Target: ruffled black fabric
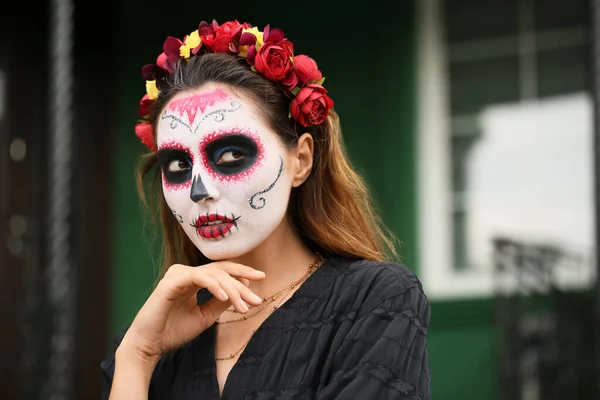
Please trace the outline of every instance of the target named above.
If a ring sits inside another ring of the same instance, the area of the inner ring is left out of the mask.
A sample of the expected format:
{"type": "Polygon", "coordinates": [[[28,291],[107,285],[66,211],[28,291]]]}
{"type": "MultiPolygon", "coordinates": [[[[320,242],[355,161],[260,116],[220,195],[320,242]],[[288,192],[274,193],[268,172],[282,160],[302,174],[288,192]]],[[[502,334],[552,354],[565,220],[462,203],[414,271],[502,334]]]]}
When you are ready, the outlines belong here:
{"type": "MultiPolygon", "coordinates": [[[[215,325],[207,330],[191,342],[163,357],[155,369],[149,393],[150,400],[225,399],[263,400],[274,399],[316,399],[321,400],[340,399],[430,399],[430,375],[426,344],[427,330],[430,318],[430,307],[419,281],[411,271],[399,264],[337,258],[330,258],[297,290],[295,294],[266,320],[255,334],[229,374],[222,396],[219,396],[214,357],[215,345],[215,325]]],[[[103,399],[108,399],[114,368],[114,354],[101,364],[104,381],[103,399]]],[[[205,301],[207,296],[201,294],[198,301],[205,301]]]]}

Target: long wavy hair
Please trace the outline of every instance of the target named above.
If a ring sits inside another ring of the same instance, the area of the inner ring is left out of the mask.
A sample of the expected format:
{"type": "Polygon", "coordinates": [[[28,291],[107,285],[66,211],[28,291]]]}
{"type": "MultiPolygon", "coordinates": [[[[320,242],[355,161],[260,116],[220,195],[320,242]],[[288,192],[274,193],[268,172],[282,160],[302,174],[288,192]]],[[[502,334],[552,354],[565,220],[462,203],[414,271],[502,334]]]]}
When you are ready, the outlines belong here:
{"type": "MultiPolygon", "coordinates": [[[[208,82],[226,85],[236,93],[254,101],[264,120],[278,135],[287,148],[295,148],[300,134],[307,132],[312,135],[314,142],[313,168],[309,176],[303,184],[292,190],[287,216],[301,237],[310,248],[324,254],[381,261],[396,254],[396,240],[384,226],[373,208],[368,190],[363,180],[350,165],[343,146],[339,117],[333,109],[322,124],[304,128],[288,117],[290,100],[276,85],[250,69],[243,59],[224,53],[207,53],[175,66],[175,70],[160,87],[160,94],[150,112],[155,138],[158,117],[166,105],[177,93],[197,89],[208,82]]],[[[195,266],[211,262],[194,245],[170,211],[162,192],[160,172],[155,153],[150,153],[143,156],[137,172],[137,186],[140,197],[156,224],[160,226],[162,267],[161,275],[172,265],[176,263],[195,266]]]]}

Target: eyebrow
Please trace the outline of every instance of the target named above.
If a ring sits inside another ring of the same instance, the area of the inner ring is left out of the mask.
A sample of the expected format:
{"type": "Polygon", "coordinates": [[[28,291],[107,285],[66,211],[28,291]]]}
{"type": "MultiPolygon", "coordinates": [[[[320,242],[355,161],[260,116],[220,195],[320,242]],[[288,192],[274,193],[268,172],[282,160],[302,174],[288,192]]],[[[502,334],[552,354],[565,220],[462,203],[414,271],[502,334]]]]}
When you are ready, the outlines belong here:
{"type": "Polygon", "coordinates": [[[186,114],[188,118],[190,126],[194,124],[197,113],[203,114],[207,108],[222,102],[233,99],[230,95],[221,88],[218,88],[212,91],[193,95],[172,101],[167,107],[168,110],[181,115],[186,114]]]}

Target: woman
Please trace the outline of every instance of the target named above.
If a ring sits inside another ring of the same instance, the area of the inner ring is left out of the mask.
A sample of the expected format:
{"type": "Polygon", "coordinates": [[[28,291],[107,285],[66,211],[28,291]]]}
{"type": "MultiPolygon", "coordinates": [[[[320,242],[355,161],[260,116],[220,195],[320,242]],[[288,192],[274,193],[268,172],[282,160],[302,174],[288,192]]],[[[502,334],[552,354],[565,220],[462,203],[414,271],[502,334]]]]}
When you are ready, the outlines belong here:
{"type": "Polygon", "coordinates": [[[102,363],[106,392],[110,399],[429,399],[429,373],[426,346],[429,306],[418,279],[402,265],[382,261],[386,249],[393,251],[393,242],[385,236],[369,203],[369,196],[359,176],[352,170],[343,151],[339,122],[315,61],[304,55],[297,55],[281,30],[265,27],[264,32],[233,20],[222,25],[204,22],[182,41],[169,37],[156,64],[143,67],[147,91],[140,104],[141,121],[135,131],[150,151],[137,174],[140,193],[144,195],[142,180],[153,169],[154,192],[162,228],[164,266],[162,278],[124,335],[118,340],[116,354],[102,363]]]}

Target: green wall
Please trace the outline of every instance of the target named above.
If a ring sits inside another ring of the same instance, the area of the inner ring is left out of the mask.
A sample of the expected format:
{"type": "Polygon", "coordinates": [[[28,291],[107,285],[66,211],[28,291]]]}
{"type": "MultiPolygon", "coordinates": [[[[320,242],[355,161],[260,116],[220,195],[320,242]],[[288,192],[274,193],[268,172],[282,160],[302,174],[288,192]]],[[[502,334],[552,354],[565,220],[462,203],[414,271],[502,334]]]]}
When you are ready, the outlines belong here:
{"type": "Polygon", "coordinates": [[[493,323],[493,312],[492,301],[488,299],[482,300],[467,300],[447,302],[431,302],[432,316],[428,340],[428,349],[430,357],[432,380],[432,399],[489,400],[496,398],[495,393],[495,335],[493,323]]]}
{"type": "MultiPolygon", "coordinates": [[[[145,150],[133,133],[138,101],[144,91],[144,83],[139,73],[141,66],[155,59],[167,35],[182,36],[193,30],[201,19],[223,21],[235,18],[262,27],[268,23],[283,29],[295,44],[296,53],[305,53],[316,59],[327,78],[326,85],[341,117],[345,140],[351,159],[367,180],[383,220],[402,242],[401,253],[402,261],[413,269],[419,264],[417,259],[415,125],[415,47],[414,2],[374,2],[357,8],[346,5],[335,7],[333,2],[302,2],[303,13],[285,12],[280,2],[261,1],[260,8],[253,3],[231,0],[225,7],[207,3],[188,3],[185,8],[169,11],[164,2],[139,0],[122,3],[120,19],[120,55],[113,65],[119,72],[121,92],[116,96],[119,115],[114,151],[117,164],[114,191],[115,212],[112,331],[120,330],[129,323],[148,295],[158,268],[151,250],[152,226],[145,224],[135,189],[134,172],[138,158],[145,150]]],[[[433,303],[429,345],[432,374],[432,398],[437,399],[492,399],[492,333],[489,302],[461,302],[457,303],[433,303]]]]}

